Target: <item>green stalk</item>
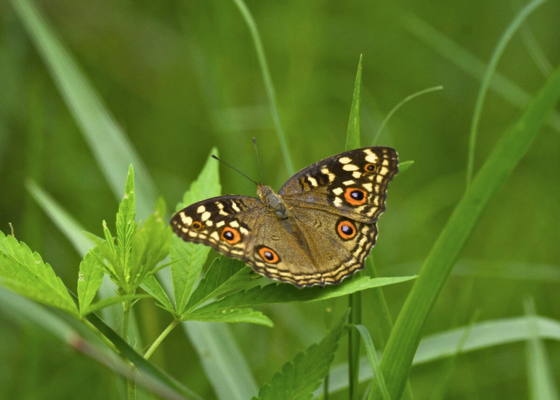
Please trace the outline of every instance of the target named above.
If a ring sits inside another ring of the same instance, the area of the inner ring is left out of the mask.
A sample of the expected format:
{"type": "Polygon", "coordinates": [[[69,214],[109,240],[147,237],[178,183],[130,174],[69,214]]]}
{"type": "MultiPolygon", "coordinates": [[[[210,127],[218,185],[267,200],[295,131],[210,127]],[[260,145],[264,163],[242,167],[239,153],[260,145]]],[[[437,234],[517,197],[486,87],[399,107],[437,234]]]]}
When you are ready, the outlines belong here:
{"type": "Polygon", "coordinates": [[[150,358],[153,353],[166,337],[181,321],[177,319],[175,319],[168,326],[158,337],[153,343],[145,354],[144,357],[146,360],[150,358]]]}
{"type": "Polygon", "coordinates": [[[283,156],[289,175],[293,175],[295,171],[290,155],[285,135],[281,123],[278,111],[275,89],[273,85],[265,55],[263,46],[260,37],[257,26],[248,8],[242,0],[233,0],[240,11],[248,27],[253,40],[261,71],[263,75],[264,85],[269,102],[270,110],[273,121],[278,137],[283,156]]]}

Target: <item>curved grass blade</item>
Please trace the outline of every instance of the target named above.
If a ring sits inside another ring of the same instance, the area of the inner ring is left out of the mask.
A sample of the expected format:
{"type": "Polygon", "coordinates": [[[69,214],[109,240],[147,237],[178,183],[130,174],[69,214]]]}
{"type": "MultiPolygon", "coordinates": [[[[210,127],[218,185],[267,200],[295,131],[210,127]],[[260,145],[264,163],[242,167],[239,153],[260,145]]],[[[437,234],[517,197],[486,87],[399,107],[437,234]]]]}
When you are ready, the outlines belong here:
{"type": "MultiPolygon", "coordinates": [[[[503,345],[530,340],[533,334],[541,340],[547,339],[560,342],[560,322],[549,318],[534,316],[535,331],[531,334],[526,317],[520,317],[480,322],[475,324],[427,336],[421,340],[414,358],[413,365],[420,365],[454,356],[460,347],[461,354],[503,345]]],[[[348,388],[348,366],[344,362],[332,367],[330,375],[331,394],[348,388]]],[[[367,368],[369,362],[366,357],[361,357],[361,364],[360,383],[373,379],[372,371],[367,368]]]]}
{"type": "Polygon", "coordinates": [[[138,197],[145,200],[138,204],[138,214],[142,220],[151,213],[156,197],[156,189],[146,169],[122,129],[111,115],[97,94],[93,89],[73,58],[56,37],[54,32],[40,14],[28,0],[12,0],[11,2],[49,71],[66,104],[80,128],[96,159],[98,165],[107,180],[118,200],[120,200],[121,192],[130,163],[134,165],[137,175],[138,197]]]}
{"type": "Polygon", "coordinates": [[[357,329],[361,336],[363,341],[366,352],[371,368],[372,373],[375,380],[380,387],[381,394],[384,400],[390,400],[390,396],[386,387],[385,381],[379,367],[379,361],[373,342],[369,333],[366,328],[362,325],[353,325],[353,327],[357,329]]]}
{"type": "Polygon", "coordinates": [[[410,367],[420,339],[421,330],[432,307],[435,302],[463,247],[486,208],[498,190],[529,148],[540,129],[547,119],[560,96],[560,68],[557,68],[543,87],[530,103],[518,121],[505,133],[481,168],[469,189],[456,207],[444,229],[424,262],[419,275],[399,315],[381,362],[381,368],[387,383],[390,395],[397,399],[402,393],[410,367]]]}
{"type": "MultiPolygon", "coordinates": [[[[406,15],[403,20],[404,22],[403,27],[426,45],[450,62],[469,75],[481,81],[487,68],[486,64],[471,53],[454,42],[433,27],[417,16],[411,13],[406,15]]],[[[520,109],[524,108],[530,100],[531,96],[516,84],[496,71],[490,82],[490,89],[502,99],[520,109]]],[[[547,125],[560,133],[560,113],[554,111],[547,125]]]]}
{"type": "Polygon", "coordinates": [[[558,392],[554,382],[554,374],[550,367],[545,346],[538,334],[538,325],[537,325],[533,298],[528,298],[524,303],[528,335],[526,355],[530,398],[536,400],[558,400],[558,392]]]}
{"type": "Polygon", "coordinates": [[[477,132],[483,105],[489,88],[492,77],[494,74],[499,60],[512,36],[519,28],[527,17],[538,7],[543,4],[546,0],[535,0],[524,7],[510,24],[500,39],[493,53],[482,80],[475,104],[475,107],[469,137],[467,171],[467,188],[471,185],[474,167],[474,156],[477,132]]]}
{"type": "Polygon", "coordinates": [[[248,27],[253,41],[263,77],[266,92],[269,102],[270,110],[275,128],[277,133],[281,149],[288,173],[291,177],[295,172],[284,132],[281,123],[278,111],[275,89],[271,78],[263,47],[258,30],[257,26],[248,8],[242,0],[233,0],[235,4],[238,8],[242,15],[244,20],[248,27]]]}

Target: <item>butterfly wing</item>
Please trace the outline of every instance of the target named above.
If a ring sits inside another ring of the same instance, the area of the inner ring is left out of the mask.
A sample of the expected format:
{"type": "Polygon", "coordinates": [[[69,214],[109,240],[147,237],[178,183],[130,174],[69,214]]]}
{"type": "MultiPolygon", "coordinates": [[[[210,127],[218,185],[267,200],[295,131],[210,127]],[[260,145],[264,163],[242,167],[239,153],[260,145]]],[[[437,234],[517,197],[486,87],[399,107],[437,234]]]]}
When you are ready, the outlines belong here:
{"type": "Polygon", "coordinates": [[[367,147],[346,152],[327,158],[303,169],[297,173],[285,183],[279,193],[289,207],[296,208],[319,209],[357,221],[373,224],[385,210],[386,193],[389,183],[398,171],[398,154],[394,149],[387,147],[367,147]]]}
{"type": "Polygon", "coordinates": [[[301,249],[305,244],[299,235],[294,232],[290,221],[277,219],[259,199],[242,196],[220,196],[195,203],[177,212],[171,219],[171,225],[175,233],[185,241],[204,244],[229,257],[243,260],[257,272],[272,279],[290,282],[300,287],[322,282],[321,275],[315,268],[313,258],[301,249]]]}
{"type": "Polygon", "coordinates": [[[312,257],[316,275],[308,274],[291,283],[301,286],[332,284],[338,283],[344,278],[363,268],[365,259],[376,242],[378,232],[376,222],[385,209],[385,202],[388,185],[398,170],[398,155],[395,150],[387,147],[371,147],[345,152],[318,162],[298,172],[279,191],[290,211],[290,218],[297,233],[304,245],[305,253],[312,257]]]}

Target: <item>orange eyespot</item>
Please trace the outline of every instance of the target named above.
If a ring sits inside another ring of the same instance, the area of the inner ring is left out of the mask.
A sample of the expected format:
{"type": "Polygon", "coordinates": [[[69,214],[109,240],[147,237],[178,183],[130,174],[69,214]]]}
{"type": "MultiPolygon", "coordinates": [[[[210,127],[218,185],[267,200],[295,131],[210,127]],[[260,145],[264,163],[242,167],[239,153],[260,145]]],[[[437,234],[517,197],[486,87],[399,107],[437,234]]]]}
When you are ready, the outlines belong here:
{"type": "Polygon", "coordinates": [[[280,259],[276,252],[273,250],[267,247],[262,246],[264,247],[262,247],[258,249],[258,253],[263,260],[268,263],[273,264],[277,263],[281,260],[280,259]]]}
{"type": "Polygon", "coordinates": [[[341,220],[337,225],[337,232],[340,237],[344,240],[349,240],[355,237],[357,233],[357,229],[356,227],[351,221],[347,220],[341,220]]]}
{"type": "Polygon", "coordinates": [[[355,188],[348,188],[345,190],[344,197],[346,201],[346,202],[353,206],[357,206],[362,205],[366,203],[368,194],[366,190],[355,188]]]}
{"type": "Polygon", "coordinates": [[[226,227],[222,230],[221,234],[221,238],[229,244],[233,245],[241,241],[241,236],[238,230],[235,229],[230,227],[226,227]]]}
{"type": "Polygon", "coordinates": [[[376,172],[377,168],[377,166],[376,165],[372,163],[369,163],[364,166],[364,170],[366,174],[370,174],[376,172]]]}
{"type": "Polygon", "coordinates": [[[202,229],[203,225],[200,221],[194,221],[191,226],[191,228],[195,230],[199,230],[202,229]]]}

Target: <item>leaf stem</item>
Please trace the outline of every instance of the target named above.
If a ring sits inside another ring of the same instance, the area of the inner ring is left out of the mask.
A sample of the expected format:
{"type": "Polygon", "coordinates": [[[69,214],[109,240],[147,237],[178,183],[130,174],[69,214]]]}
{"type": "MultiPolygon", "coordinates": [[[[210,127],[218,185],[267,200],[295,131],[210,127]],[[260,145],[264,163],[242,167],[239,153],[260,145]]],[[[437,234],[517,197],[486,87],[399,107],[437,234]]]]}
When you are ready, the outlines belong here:
{"type": "Polygon", "coordinates": [[[149,359],[154,352],[162,342],[167,336],[181,321],[178,319],[174,319],[168,326],[159,336],[153,343],[145,354],[144,357],[146,360],[149,359]]]}

